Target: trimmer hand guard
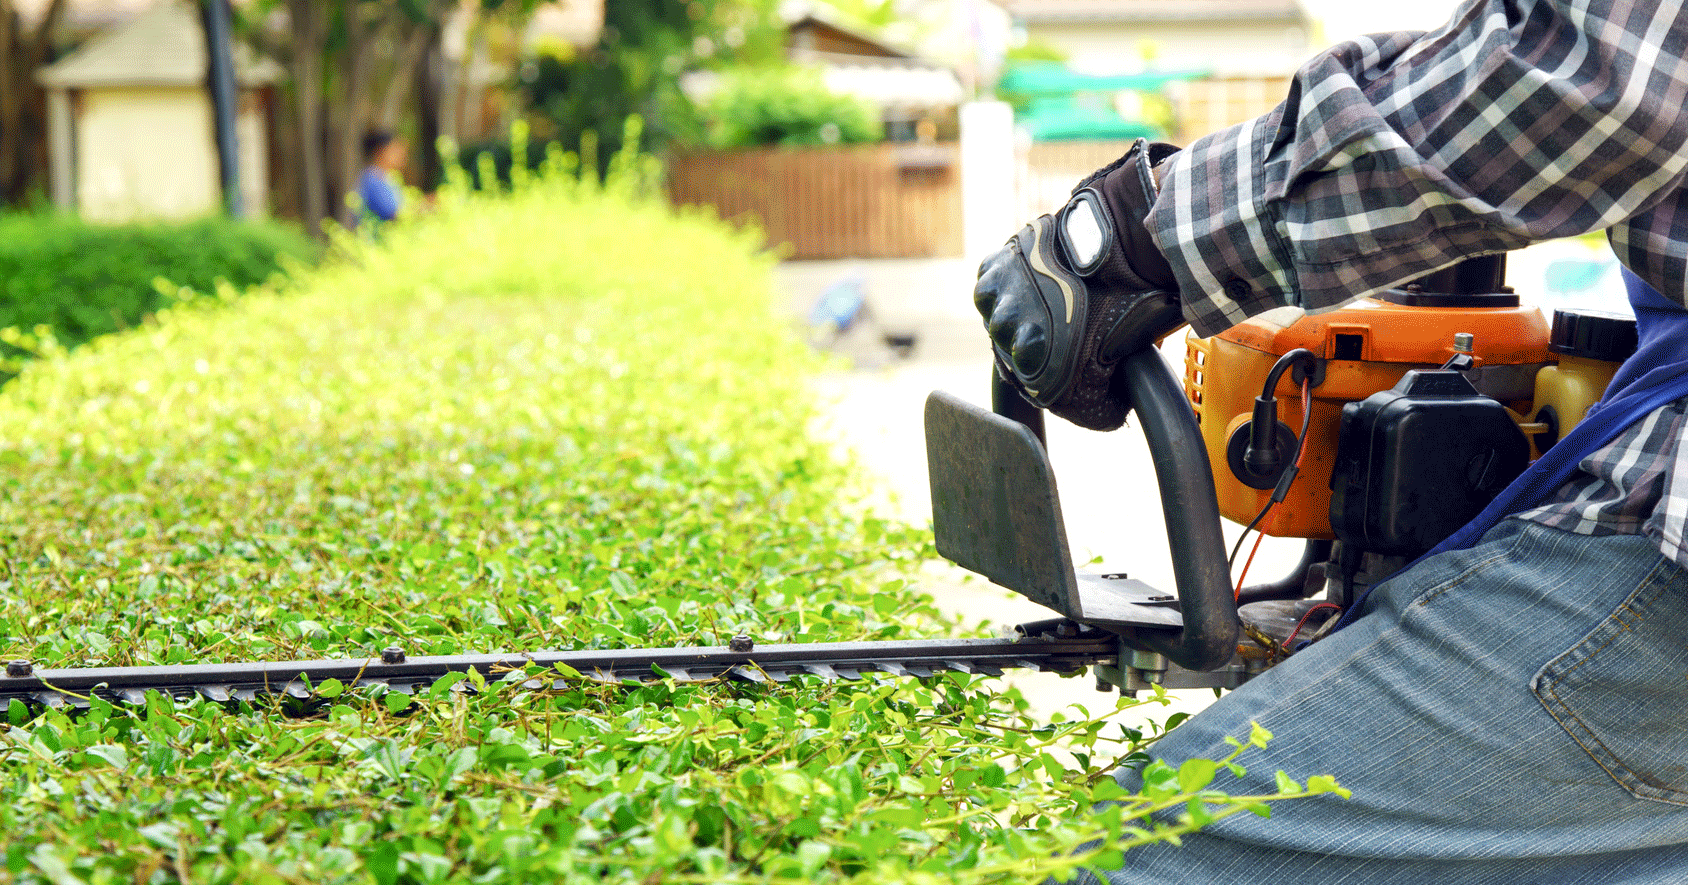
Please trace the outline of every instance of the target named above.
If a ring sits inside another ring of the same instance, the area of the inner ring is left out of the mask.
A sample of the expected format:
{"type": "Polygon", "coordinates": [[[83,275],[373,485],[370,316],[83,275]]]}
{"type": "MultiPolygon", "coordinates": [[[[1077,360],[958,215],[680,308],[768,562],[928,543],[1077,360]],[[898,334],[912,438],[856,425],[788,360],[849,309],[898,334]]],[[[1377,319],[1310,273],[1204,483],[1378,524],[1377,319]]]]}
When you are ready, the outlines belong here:
{"type": "Polygon", "coordinates": [[[1080,623],[1116,630],[1124,628],[1180,628],[1184,622],[1173,597],[1134,579],[1074,572],[1053,473],[1043,446],[1026,426],[939,391],[931,394],[926,403],[925,428],[937,550],[947,559],[1080,623]]]}
{"type": "Polygon", "coordinates": [[[1041,414],[997,380],[996,412],[987,411],[942,392],[932,393],[926,405],[926,431],[936,544],[941,555],[1078,622],[1113,630],[1132,648],[1161,653],[1178,666],[1199,671],[1221,667],[1233,658],[1241,628],[1227,567],[1214,483],[1199,427],[1178,380],[1152,347],[1123,359],[1115,376],[1139,418],[1155,469],[1177,588],[1176,596],[1128,579],[1078,575],[1073,569],[1051,465],[1042,442],[1018,417],[1041,427],[1041,414]]]}

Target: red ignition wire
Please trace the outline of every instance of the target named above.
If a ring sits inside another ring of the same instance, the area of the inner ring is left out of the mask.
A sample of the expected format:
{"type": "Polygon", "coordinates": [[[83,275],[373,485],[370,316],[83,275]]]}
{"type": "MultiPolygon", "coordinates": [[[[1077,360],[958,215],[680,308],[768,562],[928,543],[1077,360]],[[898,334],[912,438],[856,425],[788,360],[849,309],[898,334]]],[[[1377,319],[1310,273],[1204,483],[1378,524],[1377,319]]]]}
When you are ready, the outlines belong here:
{"type": "Polygon", "coordinates": [[[1291,645],[1299,634],[1312,614],[1320,609],[1327,608],[1336,609],[1340,614],[1341,606],[1331,602],[1321,602],[1311,607],[1304,614],[1283,644],[1284,650],[1291,650],[1291,645]]]}

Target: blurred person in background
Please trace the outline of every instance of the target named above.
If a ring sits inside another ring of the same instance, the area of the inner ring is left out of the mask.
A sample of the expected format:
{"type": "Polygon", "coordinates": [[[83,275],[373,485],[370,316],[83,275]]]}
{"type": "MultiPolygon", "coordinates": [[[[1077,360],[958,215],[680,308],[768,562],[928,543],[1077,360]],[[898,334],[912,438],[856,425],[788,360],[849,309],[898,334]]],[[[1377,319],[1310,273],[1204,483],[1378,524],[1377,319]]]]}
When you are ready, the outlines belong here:
{"type": "Polygon", "coordinates": [[[363,154],[366,165],[359,177],[356,191],[352,198],[354,227],[372,233],[379,230],[380,226],[397,218],[403,206],[402,183],[402,171],[408,159],[407,144],[390,131],[378,129],[367,132],[362,139],[363,154]]]}

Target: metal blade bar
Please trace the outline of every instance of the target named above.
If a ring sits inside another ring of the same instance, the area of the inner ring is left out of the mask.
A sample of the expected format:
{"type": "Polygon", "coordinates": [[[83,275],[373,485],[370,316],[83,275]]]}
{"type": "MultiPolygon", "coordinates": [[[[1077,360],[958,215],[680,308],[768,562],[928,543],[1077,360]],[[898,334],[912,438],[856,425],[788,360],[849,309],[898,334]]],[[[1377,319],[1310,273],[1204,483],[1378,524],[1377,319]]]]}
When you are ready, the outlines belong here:
{"type": "MultiPolygon", "coordinates": [[[[949,671],[995,675],[1011,667],[1072,672],[1093,664],[1117,662],[1118,640],[1113,634],[1088,632],[1072,638],[965,639],[787,644],[747,647],[646,648],[410,657],[390,650],[378,658],[35,670],[14,665],[0,679],[0,705],[12,699],[45,706],[85,705],[89,695],[120,703],[140,704],[150,690],[177,697],[201,696],[214,701],[249,700],[264,694],[308,700],[316,695],[313,687],[331,679],[349,687],[379,686],[408,695],[450,673],[474,671],[491,681],[513,671],[569,671],[601,682],[652,681],[664,675],[682,681],[729,679],[757,682],[784,681],[801,674],[828,679],[858,679],[869,673],[922,676],[949,671]]],[[[528,678],[523,684],[542,689],[565,678],[554,674],[528,678]]],[[[453,687],[468,690],[466,682],[453,687]]]]}

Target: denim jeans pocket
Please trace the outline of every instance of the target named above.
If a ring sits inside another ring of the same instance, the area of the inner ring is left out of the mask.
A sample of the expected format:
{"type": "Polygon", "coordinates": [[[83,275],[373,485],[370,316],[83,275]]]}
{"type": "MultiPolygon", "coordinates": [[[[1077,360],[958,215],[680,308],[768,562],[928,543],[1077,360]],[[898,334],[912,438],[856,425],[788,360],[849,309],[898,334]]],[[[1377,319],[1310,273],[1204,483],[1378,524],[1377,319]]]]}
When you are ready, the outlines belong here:
{"type": "Polygon", "coordinates": [[[1579,642],[1544,666],[1532,680],[1532,691],[1565,731],[1621,786],[1635,797],[1688,806],[1688,574],[1670,561],[1661,561],[1617,609],[1579,642]]]}

